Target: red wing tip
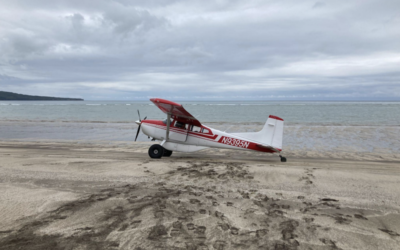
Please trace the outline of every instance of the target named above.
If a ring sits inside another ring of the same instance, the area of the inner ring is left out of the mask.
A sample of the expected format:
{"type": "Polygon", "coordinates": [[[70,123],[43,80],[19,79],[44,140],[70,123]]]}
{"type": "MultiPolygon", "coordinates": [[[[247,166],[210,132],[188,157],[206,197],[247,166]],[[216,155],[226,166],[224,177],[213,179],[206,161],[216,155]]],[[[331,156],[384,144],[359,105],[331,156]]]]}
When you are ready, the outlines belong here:
{"type": "Polygon", "coordinates": [[[151,98],[150,101],[152,101],[154,103],[160,103],[167,104],[175,106],[182,106],[182,105],[171,101],[159,98],[151,98]]]}
{"type": "Polygon", "coordinates": [[[281,118],[273,115],[270,115],[269,118],[272,118],[278,120],[285,121],[281,118]]]}

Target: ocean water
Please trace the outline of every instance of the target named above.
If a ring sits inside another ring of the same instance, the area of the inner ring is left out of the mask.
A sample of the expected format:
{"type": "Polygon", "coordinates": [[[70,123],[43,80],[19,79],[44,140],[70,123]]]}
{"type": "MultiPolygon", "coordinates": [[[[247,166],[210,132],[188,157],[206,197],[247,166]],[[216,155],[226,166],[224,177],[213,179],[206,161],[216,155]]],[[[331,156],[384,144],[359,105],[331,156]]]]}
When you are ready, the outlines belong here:
{"type": "MultiPolygon", "coordinates": [[[[345,150],[353,152],[372,152],[377,151],[400,152],[400,102],[334,102],[256,101],[221,102],[215,101],[210,102],[199,101],[197,102],[180,102],[187,110],[204,124],[214,128],[229,132],[248,131],[255,131],[260,130],[270,114],[278,116],[285,120],[284,143],[284,148],[310,150],[345,150]]],[[[154,119],[165,119],[165,115],[149,101],[0,101],[0,140],[62,140],[103,141],[133,141],[136,134],[137,125],[133,122],[139,118],[136,110],[140,110],[141,118],[154,119]]],[[[147,141],[147,137],[141,133],[138,140],[147,141]]]]}
{"type": "MultiPolygon", "coordinates": [[[[288,125],[362,125],[400,125],[400,102],[283,102],[241,101],[239,102],[180,102],[188,111],[203,123],[214,122],[232,122],[236,123],[255,122],[265,122],[270,114],[282,117],[288,125]]],[[[138,119],[137,110],[140,110],[143,119],[146,115],[150,119],[164,119],[165,115],[149,101],[134,102],[120,101],[38,101],[0,101],[0,119],[4,121],[29,121],[102,122],[112,122],[129,123],[138,119]]]]}

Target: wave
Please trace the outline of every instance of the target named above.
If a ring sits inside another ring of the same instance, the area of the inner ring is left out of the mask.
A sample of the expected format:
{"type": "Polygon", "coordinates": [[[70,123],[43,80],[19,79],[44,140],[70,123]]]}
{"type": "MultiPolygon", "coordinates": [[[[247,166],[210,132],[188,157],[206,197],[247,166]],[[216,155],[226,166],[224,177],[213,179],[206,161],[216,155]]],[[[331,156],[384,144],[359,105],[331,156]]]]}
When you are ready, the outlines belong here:
{"type": "Polygon", "coordinates": [[[239,105],[239,103],[237,104],[205,104],[203,105],[210,106],[235,106],[239,105]]]}

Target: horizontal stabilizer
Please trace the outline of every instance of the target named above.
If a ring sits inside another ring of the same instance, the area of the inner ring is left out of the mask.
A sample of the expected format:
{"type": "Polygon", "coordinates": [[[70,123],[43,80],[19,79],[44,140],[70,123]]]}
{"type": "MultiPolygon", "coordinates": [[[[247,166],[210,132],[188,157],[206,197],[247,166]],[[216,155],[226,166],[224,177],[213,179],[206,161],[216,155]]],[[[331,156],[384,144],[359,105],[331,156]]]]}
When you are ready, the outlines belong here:
{"type": "Polygon", "coordinates": [[[281,152],[277,149],[273,147],[260,144],[256,144],[256,146],[263,148],[269,149],[275,152],[279,152],[277,153],[281,152]]]}

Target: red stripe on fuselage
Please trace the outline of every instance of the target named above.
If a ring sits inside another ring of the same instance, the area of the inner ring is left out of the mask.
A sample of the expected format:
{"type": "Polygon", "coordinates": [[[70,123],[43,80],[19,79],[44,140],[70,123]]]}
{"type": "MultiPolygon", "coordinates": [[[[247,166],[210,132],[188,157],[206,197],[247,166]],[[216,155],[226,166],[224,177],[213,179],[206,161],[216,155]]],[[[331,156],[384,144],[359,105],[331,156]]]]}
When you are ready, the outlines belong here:
{"type": "Polygon", "coordinates": [[[257,143],[255,143],[248,141],[240,139],[224,136],[223,136],[219,139],[218,143],[219,143],[232,146],[239,148],[247,149],[257,151],[270,153],[274,153],[276,152],[271,149],[265,148],[257,146],[257,143]]]}

